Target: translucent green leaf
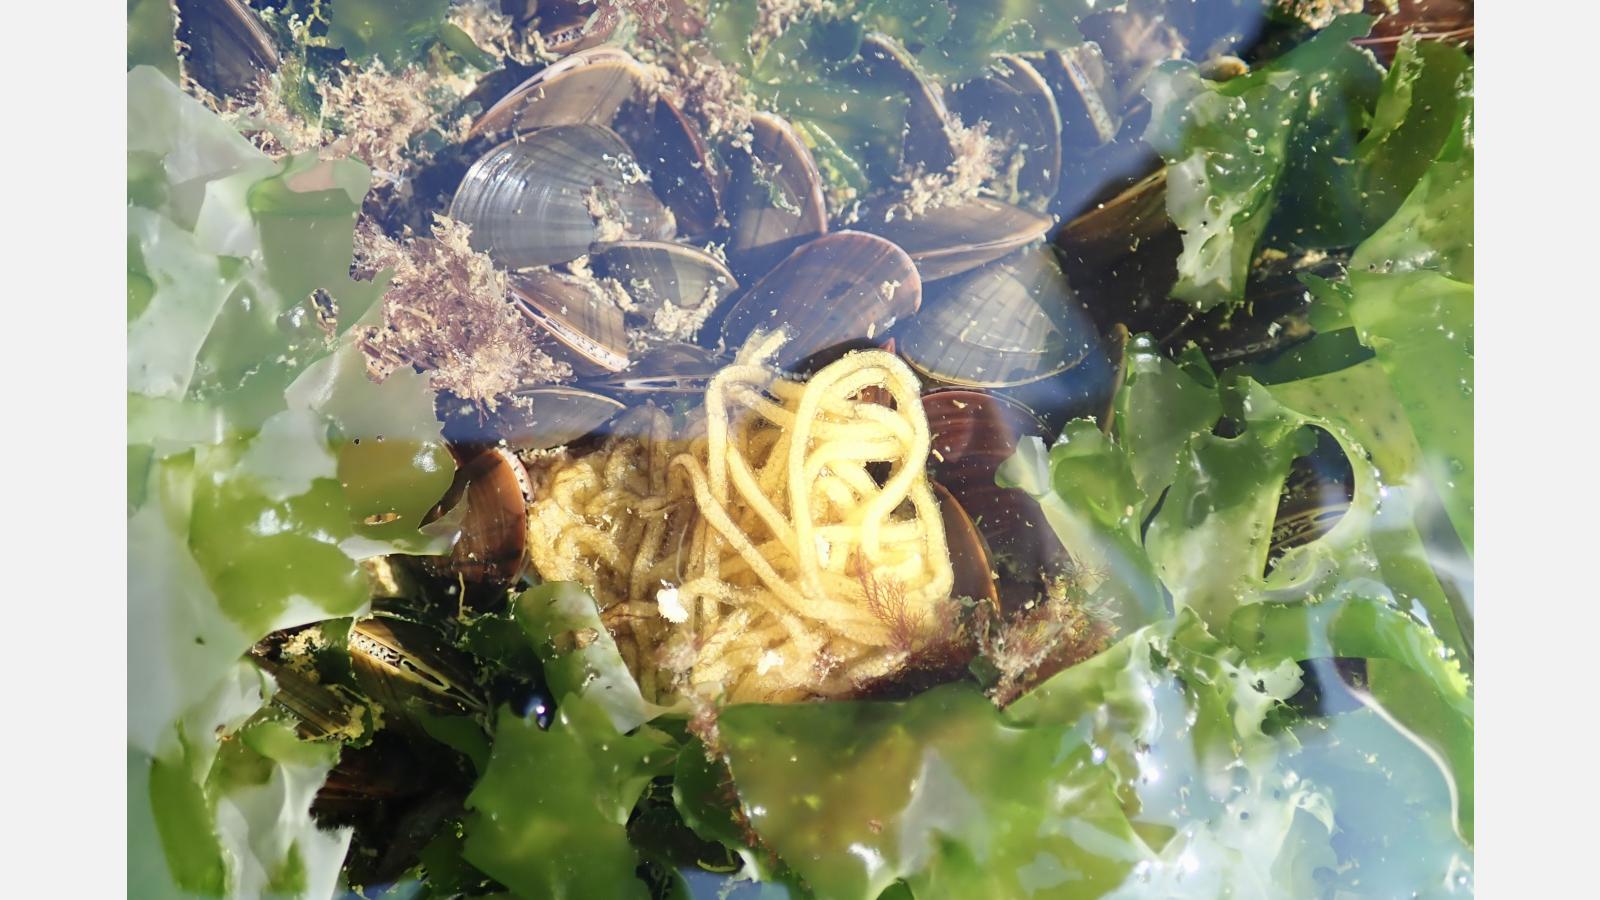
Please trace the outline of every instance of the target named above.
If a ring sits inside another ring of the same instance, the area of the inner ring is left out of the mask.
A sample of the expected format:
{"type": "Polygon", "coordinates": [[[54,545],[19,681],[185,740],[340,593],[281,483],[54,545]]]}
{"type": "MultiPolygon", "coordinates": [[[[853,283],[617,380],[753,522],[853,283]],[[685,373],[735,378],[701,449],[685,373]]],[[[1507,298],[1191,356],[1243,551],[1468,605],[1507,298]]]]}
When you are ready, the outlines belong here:
{"type": "Polygon", "coordinates": [[[127,68],[131,70],[140,65],[151,66],[176,83],[180,76],[179,62],[176,49],[175,22],[171,0],[129,0],[127,14],[127,68]]]}
{"type": "Polygon", "coordinates": [[[645,885],[634,876],[638,856],[627,840],[624,824],[649,779],[672,770],[672,753],[660,743],[642,735],[626,736],[616,731],[603,709],[572,694],[558,700],[557,714],[548,731],[541,730],[534,718],[520,718],[507,709],[500,712],[488,769],[465,802],[472,812],[466,823],[465,859],[523,897],[646,897],[645,885]]]}
{"type": "Polygon", "coordinates": [[[1385,604],[1364,598],[1353,598],[1322,606],[1263,604],[1241,609],[1229,626],[1235,643],[1261,660],[1345,657],[1368,659],[1368,677],[1373,699],[1384,713],[1397,719],[1407,734],[1440,757],[1455,794],[1455,816],[1464,839],[1472,840],[1473,780],[1473,704],[1467,679],[1437,637],[1412,618],[1385,604]]]}
{"type": "Polygon", "coordinates": [[[1372,275],[1356,272],[1350,276],[1355,295],[1349,309],[1365,344],[1374,349],[1423,451],[1423,469],[1443,499],[1448,514],[1469,553],[1473,545],[1473,286],[1427,270],[1401,274],[1372,275]]]}
{"type": "Polygon", "coordinates": [[[1371,543],[1385,584],[1404,608],[1420,608],[1441,640],[1459,657],[1465,658],[1467,647],[1459,614],[1440,584],[1415,523],[1415,511],[1427,502],[1432,492],[1419,465],[1424,455],[1384,371],[1374,359],[1342,370],[1270,386],[1270,392],[1283,403],[1305,414],[1339,424],[1365,453],[1383,487],[1383,495],[1371,523],[1371,543]]]}
{"type": "Polygon", "coordinates": [[[947,685],[908,701],[732,707],[719,718],[719,732],[743,813],[761,839],[821,897],[872,898],[902,880],[914,896],[1190,897],[1315,895],[1317,867],[1340,865],[1330,839],[1329,798],[1284,762],[1297,745],[1265,728],[1267,719],[1300,685],[1293,663],[1258,668],[1210,635],[1192,614],[1136,631],[1096,658],[1060,673],[1000,713],[967,685],[947,685]]]}
{"type": "Polygon", "coordinates": [[[1148,512],[1174,478],[1182,451],[1195,434],[1210,430],[1222,413],[1215,378],[1202,357],[1182,366],[1167,358],[1148,335],[1139,335],[1130,340],[1125,351],[1125,379],[1116,396],[1115,431],[1118,441],[1128,449],[1129,465],[1144,499],[1141,515],[1148,512]]]}
{"type": "Polygon", "coordinates": [[[1351,275],[1360,275],[1432,271],[1452,280],[1469,283],[1473,280],[1474,193],[1473,154],[1469,149],[1458,157],[1439,160],[1432,164],[1391,219],[1357,247],[1351,262],[1351,275]]]}
{"type": "Polygon", "coordinates": [[[604,711],[618,732],[629,732],[663,712],[666,708],[646,701],[625,664],[608,629],[602,623],[594,600],[579,584],[564,582],[540,585],[526,590],[514,600],[515,618],[539,655],[547,684],[555,696],[572,694],[604,711]]]}
{"type": "Polygon", "coordinates": [[[1243,432],[1230,438],[1207,432],[1195,435],[1180,456],[1173,484],[1147,532],[1150,556],[1177,605],[1195,608],[1209,623],[1225,622],[1236,606],[1249,602],[1261,587],[1279,496],[1292,460],[1312,449],[1312,435],[1300,429],[1303,421],[1284,410],[1261,387],[1245,381],[1226,395],[1246,423],[1243,432]]]}
{"type": "Polygon", "coordinates": [[[1412,33],[1401,41],[1371,115],[1370,126],[1355,153],[1364,176],[1359,193],[1366,221],[1375,225],[1388,220],[1413,189],[1445,145],[1471,103],[1471,60],[1461,48],[1439,41],[1422,41],[1412,33]]]}
{"type": "Polygon", "coordinates": [[[1003,486],[1019,488],[1034,498],[1062,544],[1085,569],[1102,579],[1092,590],[1089,598],[1115,614],[1119,627],[1131,629],[1166,616],[1166,597],[1139,539],[1140,512],[1144,499],[1136,484],[1126,452],[1088,420],[1076,420],[1067,424],[1056,446],[1048,451],[1037,438],[1024,439],[1015,455],[1002,464],[995,479],[1003,486]]]}
{"type": "Polygon", "coordinates": [[[899,704],[845,703],[731,707],[718,722],[732,774],[751,826],[821,897],[870,900],[903,877],[917,896],[1016,896],[1072,883],[1078,896],[1093,896],[1119,883],[1145,852],[1117,804],[1109,771],[1094,765],[1089,744],[1060,730],[1014,728],[970,685],[951,685],[899,704]]]}
{"type": "Polygon", "coordinates": [[[378,57],[391,64],[402,64],[415,58],[435,40],[444,22],[450,0],[339,0],[333,4],[328,36],[330,45],[343,48],[352,60],[363,61],[378,57]]]}

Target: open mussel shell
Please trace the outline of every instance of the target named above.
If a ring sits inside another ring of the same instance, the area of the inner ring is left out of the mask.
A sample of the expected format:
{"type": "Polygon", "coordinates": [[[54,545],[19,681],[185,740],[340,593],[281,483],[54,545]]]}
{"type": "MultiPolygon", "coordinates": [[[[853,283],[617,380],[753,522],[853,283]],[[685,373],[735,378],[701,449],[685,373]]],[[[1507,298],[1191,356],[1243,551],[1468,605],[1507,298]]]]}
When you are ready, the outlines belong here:
{"type": "Polygon", "coordinates": [[[534,270],[509,274],[508,283],[513,303],[537,330],[553,339],[551,346],[557,355],[571,364],[574,372],[581,376],[592,376],[624,370],[629,362],[624,314],[610,299],[579,280],[550,270],[534,270]]]}
{"type": "Polygon", "coordinates": [[[927,307],[898,333],[901,354],[921,375],[937,383],[974,387],[1006,387],[1037,381],[1074,366],[1087,355],[1096,342],[1095,327],[1086,307],[1072,290],[1052,250],[1043,246],[1022,250],[996,262],[934,286],[927,307]]]}
{"type": "Polygon", "coordinates": [[[762,272],[804,242],[828,230],[822,177],[807,146],[788,122],[773,114],[755,113],[750,121],[752,138],[748,151],[733,150],[733,173],[727,206],[731,226],[728,249],[736,269],[743,275],[762,272]]]}
{"type": "Polygon", "coordinates": [[[466,505],[459,538],[451,550],[449,569],[469,581],[507,583],[517,580],[527,562],[527,508],[532,498],[532,486],[523,465],[508,447],[492,446],[481,449],[466,459],[458,470],[456,482],[465,486],[460,498],[466,505]]]}
{"type": "Polygon", "coordinates": [[[245,0],[177,0],[177,36],[184,49],[182,56],[186,73],[207,90],[218,96],[242,95],[253,91],[261,75],[277,71],[280,61],[274,40],[245,0]]]}
{"type": "Polygon", "coordinates": [[[455,715],[484,712],[486,704],[478,692],[469,660],[446,643],[441,635],[427,627],[385,616],[375,616],[355,621],[349,634],[348,645],[355,674],[364,691],[387,710],[404,710],[417,706],[436,714],[455,715]]]}
{"type": "Polygon", "coordinates": [[[541,70],[508,93],[491,107],[473,124],[469,137],[503,133],[523,133],[547,127],[563,125],[611,125],[624,103],[643,95],[647,76],[638,63],[626,52],[612,47],[596,47],[569,55],[541,70]]]}
{"type": "Polygon", "coordinates": [[[549,127],[504,143],[490,150],[469,169],[451,203],[449,216],[472,227],[472,247],[489,254],[503,266],[513,269],[566,262],[588,253],[591,245],[605,237],[670,239],[675,231],[672,217],[637,169],[628,147],[614,132],[594,124],[549,127]]]}
{"type": "Polygon", "coordinates": [[[952,119],[939,86],[922,73],[914,58],[894,38],[871,32],[862,39],[856,68],[860,75],[871,84],[898,89],[907,97],[906,131],[901,159],[905,164],[931,172],[943,172],[955,162],[956,153],[947,123],[952,119]]]}
{"type": "Polygon", "coordinates": [[[1049,84],[1031,64],[1018,55],[999,56],[990,75],[969,82],[952,93],[951,106],[968,126],[987,121],[990,136],[999,138],[1010,148],[1015,174],[1014,188],[1017,201],[1044,208],[1055,194],[1060,180],[1062,149],[1062,120],[1049,84]]]}
{"type": "Polygon", "coordinates": [[[659,394],[702,395],[710,380],[725,363],[709,351],[691,344],[673,342],[651,349],[634,360],[627,370],[608,377],[585,382],[596,389],[631,398],[641,398],[659,394]]]}
{"type": "Polygon", "coordinates": [[[673,213],[679,230],[683,235],[700,236],[709,234],[722,224],[722,203],[729,176],[725,168],[706,144],[697,127],[670,98],[662,95],[628,102],[619,112],[613,126],[633,150],[640,165],[649,176],[657,194],[673,213]]]}
{"type": "Polygon", "coordinates": [[[475,405],[457,401],[447,407],[442,399],[440,405],[445,437],[456,445],[481,448],[502,444],[517,452],[532,452],[566,445],[601,429],[625,407],[619,400],[579,387],[556,385],[539,385],[520,389],[502,399],[493,412],[484,412],[475,405]]]}
{"type": "Polygon", "coordinates": [[[842,231],[822,236],[796,250],[731,306],[722,326],[722,339],[729,349],[738,347],[754,330],[785,329],[788,339],[772,362],[781,367],[791,367],[840,344],[855,340],[880,338],[895,323],[916,313],[921,303],[921,280],[911,258],[892,242],[864,232],[842,231]]]}
{"type": "Polygon", "coordinates": [[[706,251],[684,244],[661,241],[626,241],[599,246],[590,260],[596,275],[618,281],[636,304],[640,314],[650,318],[664,303],[688,310],[698,309],[707,303],[718,305],[738,288],[738,282],[726,265],[706,251]]]}
{"type": "Polygon", "coordinates": [[[914,261],[924,281],[934,281],[963,273],[1000,258],[1043,237],[1055,222],[1051,217],[1028,209],[988,198],[976,198],[956,205],[934,209],[912,218],[903,213],[870,212],[863,216],[860,227],[887,238],[903,248],[914,261]]]}

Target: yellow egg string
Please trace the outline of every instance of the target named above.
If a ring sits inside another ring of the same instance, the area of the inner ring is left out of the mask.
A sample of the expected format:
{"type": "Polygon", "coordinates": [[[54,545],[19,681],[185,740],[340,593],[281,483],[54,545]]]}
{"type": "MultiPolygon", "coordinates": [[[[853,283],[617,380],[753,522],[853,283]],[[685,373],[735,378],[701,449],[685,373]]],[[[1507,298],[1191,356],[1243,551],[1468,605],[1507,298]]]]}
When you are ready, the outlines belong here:
{"type": "Polygon", "coordinates": [[[546,580],[577,580],[593,591],[605,622],[651,700],[686,691],[722,701],[782,701],[846,694],[901,667],[918,637],[940,628],[954,579],[941,518],[925,472],[930,440],[917,380],[909,368],[891,353],[872,350],[849,353],[804,382],[782,377],[765,363],[783,342],[780,335],[757,336],[707,387],[701,436],[673,440],[668,417],[651,407],[631,412],[632,424],[592,454],[545,464],[529,522],[534,566],[546,580]],[[893,407],[863,398],[886,394],[893,407]]]}

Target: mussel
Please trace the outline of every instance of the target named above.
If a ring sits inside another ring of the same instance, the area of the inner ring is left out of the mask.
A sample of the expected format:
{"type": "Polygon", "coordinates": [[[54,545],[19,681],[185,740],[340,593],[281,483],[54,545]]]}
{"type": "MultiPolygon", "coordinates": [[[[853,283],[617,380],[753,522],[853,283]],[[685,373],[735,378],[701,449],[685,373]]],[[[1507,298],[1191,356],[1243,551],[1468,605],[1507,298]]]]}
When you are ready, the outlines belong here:
{"type": "Polygon", "coordinates": [[[597,242],[631,238],[671,239],[675,232],[674,218],[652,191],[647,176],[638,168],[626,143],[607,127],[589,124],[551,126],[511,140],[492,149],[470,168],[452,200],[449,216],[472,226],[472,247],[488,253],[500,264],[512,269],[566,262],[584,255],[597,242]]]}
{"type": "Polygon", "coordinates": [[[1354,497],[1354,472],[1343,449],[1331,433],[1315,427],[1317,441],[1311,452],[1294,460],[1281,491],[1277,510],[1272,527],[1266,569],[1268,573],[1289,550],[1309,543],[1327,534],[1347,512],[1354,497]]]}
{"type": "Polygon", "coordinates": [[[648,351],[633,361],[627,370],[608,377],[586,382],[597,389],[632,399],[648,398],[658,394],[680,395],[697,397],[703,393],[710,379],[726,362],[700,346],[682,343],[667,343],[648,351]]]}
{"type": "Polygon", "coordinates": [[[476,685],[468,658],[447,645],[442,637],[431,628],[387,616],[370,616],[352,624],[348,639],[351,659],[356,677],[366,694],[392,714],[415,706],[441,716],[486,712],[487,706],[476,685]]]}
{"type": "Polygon", "coordinates": [[[898,333],[902,355],[920,374],[937,383],[974,387],[1007,387],[1040,380],[1074,366],[1092,350],[1098,339],[1086,307],[1072,290],[1053,252],[1045,246],[1027,249],[938,285],[932,290],[928,308],[898,333]]]}
{"type": "Polygon", "coordinates": [[[540,332],[553,338],[557,355],[569,362],[578,375],[596,375],[624,370],[629,363],[623,311],[608,298],[583,281],[548,269],[533,269],[512,274],[508,280],[514,304],[540,332]]]}
{"type": "Polygon", "coordinates": [[[597,47],[567,56],[541,70],[508,93],[484,113],[472,126],[470,137],[504,133],[521,134],[552,126],[573,125],[611,126],[623,104],[640,96],[648,79],[639,64],[623,50],[610,47],[597,47]]]}
{"type": "Polygon", "coordinates": [[[184,50],[182,57],[186,73],[207,90],[220,97],[247,94],[255,89],[261,76],[278,70],[280,59],[274,40],[245,0],[177,0],[177,35],[184,50]]]}
{"type": "Polygon", "coordinates": [[[580,387],[561,385],[531,385],[512,392],[493,412],[486,412],[475,405],[457,402],[451,405],[441,404],[440,417],[444,424],[444,435],[455,444],[465,447],[487,447],[502,444],[516,452],[535,452],[565,445],[600,430],[624,408],[622,403],[610,397],[580,387]]]}
{"type": "Polygon", "coordinates": [[[625,241],[605,245],[597,249],[590,262],[596,275],[617,280],[636,305],[635,312],[649,320],[664,311],[674,315],[688,315],[718,306],[739,287],[737,280],[725,265],[712,254],[689,245],[662,241],[625,241]]]}
{"type": "Polygon", "coordinates": [[[990,75],[965,84],[953,94],[952,106],[968,126],[986,121],[991,135],[999,137],[1010,150],[1009,160],[1003,164],[1014,201],[1042,208],[1046,207],[1055,194],[1060,179],[1063,123],[1052,90],[1038,71],[1022,57],[1008,54],[998,58],[990,75]]]}
{"type": "Polygon", "coordinates": [[[902,143],[901,160],[905,165],[929,172],[942,172],[955,161],[956,153],[948,125],[952,118],[939,85],[924,74],[911,54],[894,39],[886,35],[869,33],[862,39],[856,71],[864,81],[878,87],[887,87],[903,93],[908,99],[905,135],[902,143]]]}
{"type": "Polygon", "coordinates": [[[947,389],[924,394],[923,403],[932,436],[930,473],[969,513],[998,577],[997,591],[1003,611],[1011,613],[1043,594],[1045,578],[1067,566],[1069,557],[1035,501],[1022,491],[996,485],[997,469],[1014,454],[1023,438],[1046,438],[1046,426],[1027,408],[1016,401],[989,392],[947,389]]]}
{"type": "Polygon", "coordinates": [[[735,151],[729,198],[731,229],[729,237],[729,253],[741,275],[763,271],[804,242],[825,232],[828,224],[821,174],[803,140],[789,123],[775,115],[757,113],[751,120],[752,141],[745,151],[735,151]]]}
{"type": "Polygon", "coordinates": [[[888,332],[898,321],[916,313],[921,304],[922,283],[916,267],[905,252],[888,240],[864,232],[841,231],[822,236],[800,247],[734,303],[722,325],[722,338],[729,348],[737,347],[756,330],[784,329],[789,337],[773,363],[788,368],[838,345],[863,338],[869,341],[888,332]]]}
{"type": "Polygon", "coordinates": [[[913,217],[902,212],[873,210],[864,216],[860,227],[887,238],[903,248],[915,262],[924,281],[932,281],[957,275],[1002,257],[1043,237],[1055,222],[1050,216],[990,198],[976,198],[954,206],[934,209],[913,217]]]}
{"type": "Polygon", "coordinates": [[[513,452],[506,447],[489,447],[468,458],[458,471],[458,480],[464,484],[465,515],[460,536],[451,552],[450,569],[471,581],[514,582],[527,563],[527,507],[534,493],[526,471],[513,452]]]}

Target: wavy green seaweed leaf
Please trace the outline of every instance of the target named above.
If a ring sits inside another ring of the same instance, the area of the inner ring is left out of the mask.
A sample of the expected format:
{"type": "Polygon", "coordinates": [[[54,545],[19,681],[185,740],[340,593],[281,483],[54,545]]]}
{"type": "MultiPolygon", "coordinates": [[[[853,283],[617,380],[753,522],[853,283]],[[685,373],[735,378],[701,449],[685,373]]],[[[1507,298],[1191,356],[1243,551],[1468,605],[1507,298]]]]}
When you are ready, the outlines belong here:
{"type": "Polygon", "coordinates": [[[489,766],[467,800],[469,809],[463,858],[524,897],[646,897],[645,885],[633,874],[639,860],[624,827],[648,780],[671,771],[674,754],[664,742],[646,734],[624,735],[616,731],[604,708],[571,694],[559,698],[556,716],[548,731],[541,729],[534,718],[523,718],[503,708],[497,720],[489,766]]]}

